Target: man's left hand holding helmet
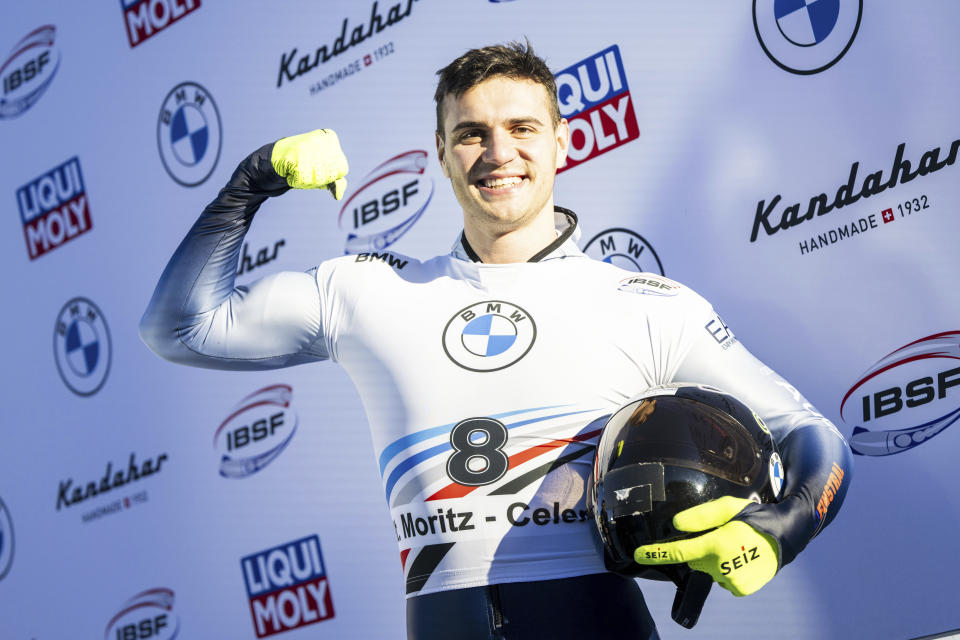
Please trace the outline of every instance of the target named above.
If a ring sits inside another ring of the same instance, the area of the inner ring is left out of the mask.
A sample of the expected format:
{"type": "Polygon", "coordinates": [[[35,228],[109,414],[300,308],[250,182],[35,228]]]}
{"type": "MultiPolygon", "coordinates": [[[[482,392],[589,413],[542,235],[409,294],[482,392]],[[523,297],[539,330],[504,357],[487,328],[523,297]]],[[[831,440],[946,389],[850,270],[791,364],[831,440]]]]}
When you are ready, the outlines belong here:
{"type": "Polygon", "coordinates": [[[844,499],[849,482],[844,482],[844,475],[852,468],[852,456],[836,429],[810,425],[795,429],[780,443],[786,474],[783,496],[778,503],[758,504],[747,499],[725,496],[679,512],[674,516],[673,525],[677,530],[694,533],[705,532],[698,536],[669,542],[644,545],[635,549],[634,558],[638,564],[652,566],[685,563],[692,569],[707,573],[721,586],[737,596],[745,596],[755,592],[769,582],[780,569],[791,561],[834,517],[844,499]]]}

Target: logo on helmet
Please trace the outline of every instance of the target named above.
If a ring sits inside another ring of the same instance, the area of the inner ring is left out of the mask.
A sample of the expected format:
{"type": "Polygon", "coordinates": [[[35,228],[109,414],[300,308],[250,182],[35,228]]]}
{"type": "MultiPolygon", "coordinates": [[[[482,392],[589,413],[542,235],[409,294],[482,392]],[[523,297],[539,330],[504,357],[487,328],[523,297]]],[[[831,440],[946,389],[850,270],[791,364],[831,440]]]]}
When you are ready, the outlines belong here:
{"type": "Polygon", "coordinates": [[[772,433],[771,432],[764,422],[756,412],[751,410],[751,412],[754,418],[761,430],[768,434],[772,433]]]}

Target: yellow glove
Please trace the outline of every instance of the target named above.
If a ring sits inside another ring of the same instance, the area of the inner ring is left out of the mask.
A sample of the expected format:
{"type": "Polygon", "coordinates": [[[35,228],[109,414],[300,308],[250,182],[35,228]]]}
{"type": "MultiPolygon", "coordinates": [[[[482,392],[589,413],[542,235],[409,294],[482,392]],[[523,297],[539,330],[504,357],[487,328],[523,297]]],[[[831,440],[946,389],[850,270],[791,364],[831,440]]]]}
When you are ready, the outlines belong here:
{"type": "Polygon", "coordinates": [[[308,189],[327,188],[338,201],[343,197],[347,183],[344,177],[348,171],[348,164],[339,143],[336,133],[329,129],[319,129],[307,133],[279,139],[275,144],[271,156],[271,164],[278,175],[286,179],[289,186],[295,189],[308,189]]]}
{"type": "Polygon", "coordinates": [[[748,595],[760,589],[776,574],[778,567],[778,548],[773,538],[756,530],[744,522],[730,520],[752,501],[745,499],[725,496],[676,513],[673,519],[673,526],[680,531],[691,532],[712,531],[696,537],[672,542],[646,545],[636,548],[634,555],[635,561],[643,565],[657,565],[687,563],[691,569],[707,573],[721,586],[737,596],[748,595]]]}

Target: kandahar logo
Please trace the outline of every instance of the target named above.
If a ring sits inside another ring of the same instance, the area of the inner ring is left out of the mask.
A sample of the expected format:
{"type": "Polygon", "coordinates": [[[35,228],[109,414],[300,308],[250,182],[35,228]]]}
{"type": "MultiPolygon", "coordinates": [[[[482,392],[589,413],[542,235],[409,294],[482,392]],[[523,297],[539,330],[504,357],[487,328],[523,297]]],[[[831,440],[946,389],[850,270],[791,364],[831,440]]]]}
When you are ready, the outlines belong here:
{"type": "Polygon", "coordinates": [[[157,128],[158,147],[163,165],[172,179],[183,186],[193,187],[201,184],[211,175],[218,161],[221,149],[222,126],[219,112],[210,93],[201,85],[191,82],[184,82],[173,88],[166,97],[160,110],[157,128]]]}
{"type": "Polygon", "coordinates": [[[44,25],[30,32],[14,45],[8,57],[0,66],[0,78],[2,78],[2,94],[0,94],[0,119],[18,116],[36,103],[50,85],[59,67],[61,55],[55,45],[56,28],[52,25],[44,25]]]}
{"type": "Polygon", "coordinates": [[[175,594],[171,589],[161,587],[152,589],[136,594],[125,602],[118,613],[108,622],[104,634],[104,639],[112,638],[123,639],[153,638],[157,640],[172,640],[177,637],[179,630],[179,619],[173,612],[175,594]]]}
{"type": "Polygon", "coordinates": [[[261,389],[243,398],[219,426],[214,434],[214,448],[221,453],[220,475],[226,478],[243,478],[258,472],[278,457],[290,442],[297,428],[297,415],[291,407],[292,387],[285,384],[276,384],[261,389]]]}
{"type": "Polygon", "coordinates": [[[612,228],[601,232],[595,236],[584,246],[583,251],[589,256],[627,270],[633,271],[664,274],[662,263],[651,245],[640,235],[628,229],[622,228],[612,228]]]}
{"type": "Polygon", "coordinates": [[[112,346],[109,330],[103,314],[93,302],[83,297],[76,297],[67,302],[59,312],[53,337],[55,360],[61,378],[69,389],[80,396],[90,396],[98,392],[105,382],[110,368],[112,352],[112,346]]]}
{"type": "Polygon", "coordinates": [[[460,310],[448,321],[442,336],[443,348],[449,359],[462,368],[476,372],[491,372],[509,367],[524,357],[530,350],[536,338],[536,326],[533,319],[527,311],[509,302],[494,300],[475,303],[460,310]]]}
{"type": "Polygon", "coordinates": [[[915,340],[881,358],[847,391],[841,403],[840,414],[844,422],[856,421],[849,443],[855,455],[882,456],[900,453],[920,445],[946,429],[960,418],[960,387],[960,365],[960,331],[947,331],[915,340]],[[871,430],[864,427],[867,423],[884,428],[871,430]],[[860,415],[851,415],[858,404],[860,415]],[[856,395],[860,401],[847,404],[856,395]]]}
{"type": "Polygon", "coordinates": [[[863,0],[753,0],[753,18],[755,30],[761,46],[770,59],[781,68],[792,73],[803,75],[813,74],[826,70],[837,62],[851,46],[859,28],[862,12],[863,0]]]}
{"type": "Polygon", "coordinates": [[[12,519],[6,506],[0,498],[0,580],[2,580],[9,572],[12,565],[14,552],[14,535],[12,519]]]}
{"type": "Polygon", "coordinates": [[[375,168],[363,178],[362,185],[342,206],[339,216],[339,227],[349,229],[345,245],[345,254],[355,254],[381,251],[398,241],[421,217],[432,199],[434,192],[433,180],[423,178],[427,162],[428,152],[421,150],[411,150],[392,157],[375,168]]]}

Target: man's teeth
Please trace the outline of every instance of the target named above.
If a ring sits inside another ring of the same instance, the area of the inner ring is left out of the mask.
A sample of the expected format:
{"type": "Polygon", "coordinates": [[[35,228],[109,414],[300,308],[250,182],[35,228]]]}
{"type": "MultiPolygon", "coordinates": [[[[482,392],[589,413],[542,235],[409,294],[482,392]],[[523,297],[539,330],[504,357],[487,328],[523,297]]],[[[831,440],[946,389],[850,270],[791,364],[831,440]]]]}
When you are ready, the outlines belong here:
{"type": "Polygon", "coordinates": [[[482,181],[483,186],[490,188],[503,188],[515,185],[522,182],[522,178],[518,176],[513,177],[490,179],[486,179],[482,181]]]}

